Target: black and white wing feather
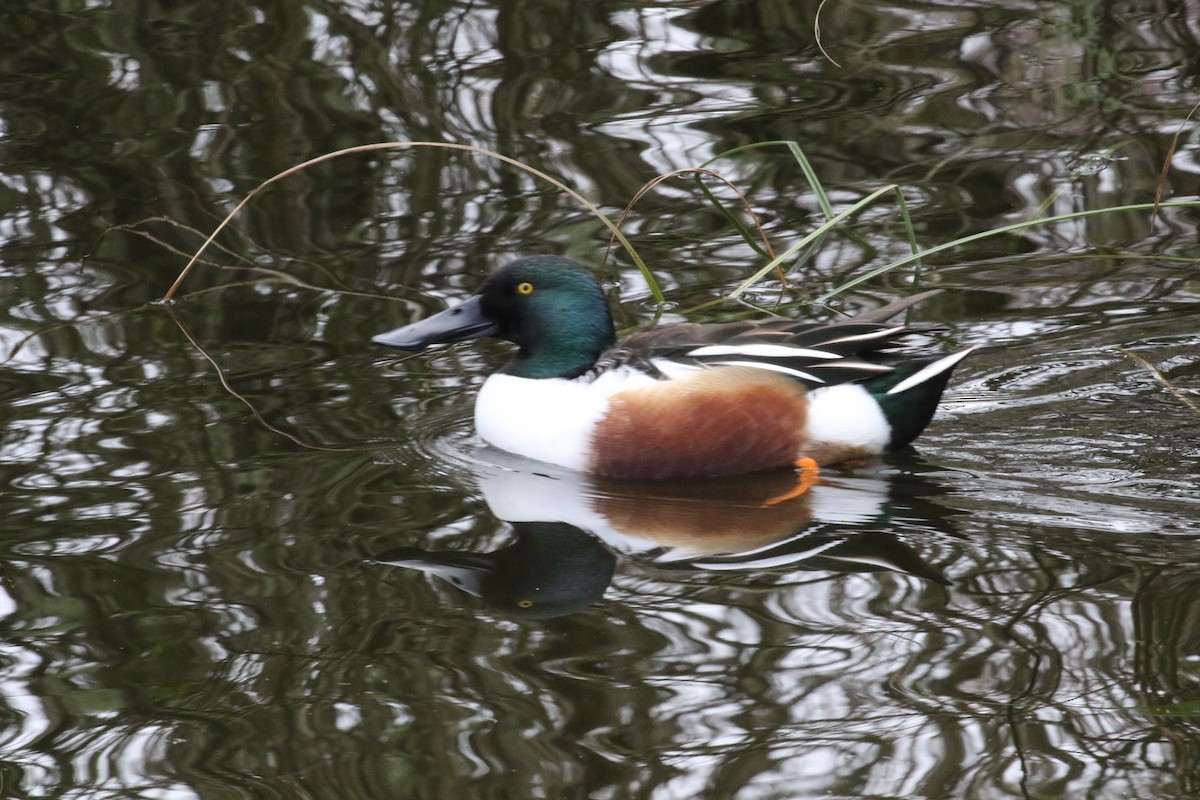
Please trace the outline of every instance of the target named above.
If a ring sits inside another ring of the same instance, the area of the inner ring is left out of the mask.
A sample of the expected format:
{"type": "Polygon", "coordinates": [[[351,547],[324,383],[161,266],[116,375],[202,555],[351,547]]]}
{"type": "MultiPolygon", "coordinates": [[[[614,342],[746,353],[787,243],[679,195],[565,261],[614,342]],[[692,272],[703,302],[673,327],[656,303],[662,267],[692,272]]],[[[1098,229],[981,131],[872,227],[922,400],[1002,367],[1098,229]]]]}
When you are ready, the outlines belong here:
{"type": "Polygon", "coordinates": [[[633,334],[601,356],[597,370],[631,366],[663,378],[679,367],[754,367],[787,375],[811,388],[872,379],[893,372],[897,363],[914,361],[913,356],[901,354],[905,338],[928,329],[854,321],[830,324],[817,324],[778,319],[765,321],[706,324],[687,323],[665,326],[633,334]]]}

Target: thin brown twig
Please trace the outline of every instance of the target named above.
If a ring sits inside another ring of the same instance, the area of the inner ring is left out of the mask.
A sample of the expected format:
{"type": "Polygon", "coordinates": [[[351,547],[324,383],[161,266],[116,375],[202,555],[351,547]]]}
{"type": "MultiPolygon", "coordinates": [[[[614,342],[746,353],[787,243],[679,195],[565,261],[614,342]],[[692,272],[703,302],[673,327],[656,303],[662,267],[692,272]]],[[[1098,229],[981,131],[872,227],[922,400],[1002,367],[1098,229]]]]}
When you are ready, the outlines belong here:
{"type": "MultiPolygon", "coordinates": [[[[221,265],[221,269],[234,269],[251,274],[255,273],[265,275],[279,283],[285,284],[317,293],[343,296],[356,297],[393,302],[400,302],[401,298],[380,293],[364,292],[347,289],[338,289],[325,287],[309,283],[301,279],[282,271],[267,267],[251,266],[237,266],[221,265]]],[[[235,283],[210,288],[217,290],[229,287],[245,285],[254,285],[253,281],[235,283]]],[[[205,289],[190,293],[188,297],[209,291],[205,289]]]]}
{"type": "Polygon", "coordinates": [[[106,312],[80,320],[63,321],[37,330],[29,333],[19,339],[8,354],[0,362],[0,366],[6,364],[17,356],[31,340],[60,329],[84,325],[126,315],[140,311],[148,307],[144,304],[137,307],[118,311],[106,312]]]}
{"type": "Polygon", "coordinates": [[[1143,366],[1147,371],[1167,389],[1199,416],[1200,414],[1200,406],[1191,398],[1185,394],[1177,387],[1154,365],[1140,355],[1125,347],[1116,347],[1115,349],[1127,357],[1143,366]]]}
{"type": "Polygon", "coordinates": [[[365,447],[333,447],[306,443],[294,435],[270,424],[247,398],[238,392],[229,384],[224,371],[214,358],[200,345],[186,324],[178,315],[171,305],[163,305],[167,312],[190,343],[214,369],[223,388],[232,396],[244,404],[263,427],[290,440],[298,446],[312,450],[336,452],[360,452],[370,449],[365,447]]]}
{"type": "MultiPolygon", "coordinates": [[[[637,203],[656,186],[673,177],[692,174],[709,176],[723,183],[736,194],[752,221],[770,258],[775,260],[775,253],[761,222],[745,194],[740,190],[738,186],[715,170],[703,167],[679,168],[659,175],[643,185],[624,208],[616,221],[616,225],[618,229],[623,225],[637,203]]],[[[606,263],[615,243],[615,236],[611,236],[601,263],[606,263]]],[[[778,270],[781,281],[787,283],[781,267],[778,270]]]]}
{"type": "MultiPolygon", "coordinates": [[[[186,252],[160,239],[147,231],[141,230],[138,226],[153,222],[160,222],[183,230],[194,235],[199,238],[203,238],[205,234],[201,230],[185,224],[166,216],[159,215],[145,218],[136,222],[115,225],[111,226],[101,233],[99,239],[115,231],[125,231],[142,237],[176,255],[189,256],[186,252]]],[[[253,263],[249,258],[236,252],[224,245],[218,243],[214,246],[233,258],[249,263],[253,263]]],[[[206,261],[205,264],[214,265],[218,262],[206,261]]]]}
{"type": "MultiPolygon", "coordinates": [[[[303,259],[296,259],[295,263],[309,267],[319,272],[340,288],[332,289],[305,282],[279,271],[257,265],[250,259],[217,242],[211,245],[239,260],[240,264],[224,264],[209,260],[201,260],[202,264],[220,269],[264,272],[278,276],[281,281],[294,284],[317,292],[337,292],[343,294],[381,299],[394,299],[387,296],[354,291],[331,270],[319,263],[303,259]]],[[[147,217],[135,223],[115,225],[105,231],[102,236],[112,231],[123,230],[142,237],[162,247],[171,253],[190,258],[190,254],[136,227],[151,222],[163,222],[193,234],[198,238],[203,239],[205,235],[202,231],[164,216],[147,217]]],[[[211,287],[217,289],[223,287],[211,287]]],[[[210,290],[199,290],[205,292],[210,290]]]]}
{"type": "Polygon", "coordinates": [[[1172,138],[1171,143],[1166,154],[1156,190],[1153,206],[1150,218],[1150,228],[1153,230],[1161,202],[1165,192],[1166,182],[1170,171],[1171,163],[1181,135],[1188,122],[1200,107],[1200,103],[1196,103],[1182,122],[1172,138]]]}
{"type": "MultiPolygon", "coordinates": [[[[308,282],[280,270],[259,266],[252,261],[218,242],[211,245],[241,262],[237,264],[229,264],[202,259],[198,263],[219,269],[241,271],[252,274],[259,273],[275,279],[279,282],[318,293],[331,293],[379,300],[396,301],[400,299],[392,295],[352,290],[349,286],[330,270],[317,263],[305,260],[296,262],[319,271],[340,288],[330,288],[308,282]]],[[[203,238],[203,232],[165,216],[144,218],[138,222],[111,226],[101,236],[114,231],[124,231],[144,238],[173,254],[189,258],[190,254],[148,232],[137,227],[150,222],[164,222],[203,238]]],[[[243,281],[197,290],[187,296],[193,297],[212,292],[255,284],[249,281],[243,281]]]]}

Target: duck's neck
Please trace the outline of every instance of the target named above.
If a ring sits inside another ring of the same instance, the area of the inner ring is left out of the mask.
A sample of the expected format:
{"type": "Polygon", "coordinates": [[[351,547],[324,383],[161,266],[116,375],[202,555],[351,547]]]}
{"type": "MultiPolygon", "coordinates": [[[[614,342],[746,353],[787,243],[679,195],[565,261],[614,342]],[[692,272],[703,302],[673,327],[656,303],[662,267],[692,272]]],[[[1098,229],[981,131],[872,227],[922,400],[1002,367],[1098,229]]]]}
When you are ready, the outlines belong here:
{"type": "Polygon", "coordinates": [[[593,367],[601,354],[615,343],[615,335],[611,321],[607,319],[594,325],[560,330],[531,337],[525,342],[518,342],[519,350],[515,358],[501,370],[506,374],[535,379],[562,378],[570,379],[580,376],[593,367]]]}

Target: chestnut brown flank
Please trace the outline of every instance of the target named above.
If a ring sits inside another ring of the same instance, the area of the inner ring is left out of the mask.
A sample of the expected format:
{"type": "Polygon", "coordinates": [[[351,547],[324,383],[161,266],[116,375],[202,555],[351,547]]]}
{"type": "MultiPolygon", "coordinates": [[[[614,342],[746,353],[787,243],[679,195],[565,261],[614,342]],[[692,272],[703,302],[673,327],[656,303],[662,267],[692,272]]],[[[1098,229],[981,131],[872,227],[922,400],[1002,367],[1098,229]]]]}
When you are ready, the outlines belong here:
{"type": "Polygon", "coordinates": [[[808,408],[803,386],[784,376],[758,369],[733,367],[703,371],[651,387],[621,392],[611,398],[609,408],[594,430],[591,471],[601,475],[620,478],[656,478],[732,474],[790,466],[800,454],[808,408]]]}

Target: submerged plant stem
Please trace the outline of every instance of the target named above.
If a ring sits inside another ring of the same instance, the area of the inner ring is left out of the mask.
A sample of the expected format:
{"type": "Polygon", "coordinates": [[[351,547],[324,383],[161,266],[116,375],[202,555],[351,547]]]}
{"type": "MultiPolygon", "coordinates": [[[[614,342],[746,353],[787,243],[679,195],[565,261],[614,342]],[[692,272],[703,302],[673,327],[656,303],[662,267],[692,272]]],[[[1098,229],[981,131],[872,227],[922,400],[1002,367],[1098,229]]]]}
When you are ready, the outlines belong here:
{"type": "Polygon", "coordinates": [[[1169,391],[1198,415],[1200,415],[1200,406],[1190,397],[1184,393],[1168,379],[1162,371],[1142,356],[1125,347],[1116,347],[1116,350],[1128,358],[1138,363],[1142,366],[1169,391]]]}
{"type": "MultiPolygon", "coordinates": [[[[1130,211],[1141,211],[1153,208],[1156,204],[1143,203],[1076,212],[1054,216],[1031,219],[970,235],[941,244],[898,259],[869,271],[844,283],[814,300],[814,304],[821,304],[849,289],[899,267],[918,261],[922,258],[976,241],[1033,227],[1117,212],[1130,211]]],[[[1157,204],[1160,208],[1183,207],[1197,207],[1200,203],[1193,201],[1180,201],[1178,202],[1157,204]]],[[[872,200],[884,191],[880,190],[862,201],[853,210],[868,200],[872,200]]]]}
{"type": "Polygon", "coordinates": [[[246,406],[257,421],[265,428],[290,440],[298,446],[312,450],[336,452],[358,452],[368,449],[357,447],[332,447],[307,443],[295,436],[270,424],[246,397],[238,392],[229,384],[224,371],[214,358],[199,344],[186,324],[170,305],[165,305],[164,308],[188,341],[215,370],[221,385],[228,393],[246,406]]]}

